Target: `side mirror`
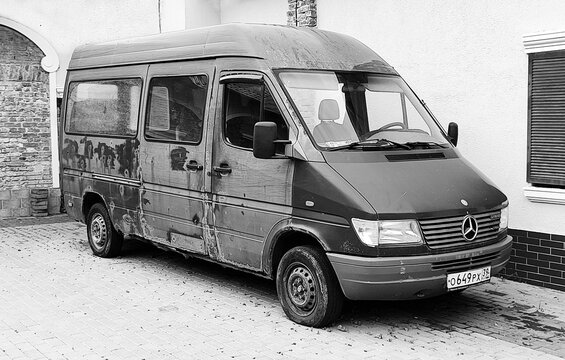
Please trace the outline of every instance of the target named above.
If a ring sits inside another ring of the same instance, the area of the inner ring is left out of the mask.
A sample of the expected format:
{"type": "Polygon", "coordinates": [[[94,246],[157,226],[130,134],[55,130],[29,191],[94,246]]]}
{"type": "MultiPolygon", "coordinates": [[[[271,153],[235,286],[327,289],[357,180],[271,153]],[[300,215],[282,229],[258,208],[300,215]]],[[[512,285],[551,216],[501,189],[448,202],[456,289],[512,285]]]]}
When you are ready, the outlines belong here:
{"type": "Polygon", "coordinates": [[[253,138],[253,153],[256,158],[265,159],[272,158],[275,154],[275,142],[277,138],[277,125],[273,122],[257,122],[254,127],[253,138]]]}
{"type": "Polygon", "coordinates": [[[458,127],[457,123],[453,122],[450,122],[448,128],[448,135],[449,139],[453,145],[453,146],[457,146],[458,138],[458,127]]]}

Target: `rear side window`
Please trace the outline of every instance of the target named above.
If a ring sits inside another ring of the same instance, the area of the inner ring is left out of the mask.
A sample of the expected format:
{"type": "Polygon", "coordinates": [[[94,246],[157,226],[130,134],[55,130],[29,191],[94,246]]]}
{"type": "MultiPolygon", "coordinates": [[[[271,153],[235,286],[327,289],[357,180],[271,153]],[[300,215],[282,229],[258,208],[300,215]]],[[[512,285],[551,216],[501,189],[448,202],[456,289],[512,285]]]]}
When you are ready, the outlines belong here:
{"type": "Polygon", "coordinates": [[[208,82],[207,75],[195,75],[193,76],[165,77],[153,78],[150,83],[148,106],[145,134],[147,139],[175,141],[195,143],[199,143],[202,137],[202,132],[206,101],[208,82]]]}
{"type": "Polygon", "coordinates": [[[88,135],[133,136],[137,133],[138,116],[142,83],[141,79],[117,79],[113,80],[74,82],[69,85],[66,115],[67,122],[65,130],[70,133],[76,133],[88,135]]]}

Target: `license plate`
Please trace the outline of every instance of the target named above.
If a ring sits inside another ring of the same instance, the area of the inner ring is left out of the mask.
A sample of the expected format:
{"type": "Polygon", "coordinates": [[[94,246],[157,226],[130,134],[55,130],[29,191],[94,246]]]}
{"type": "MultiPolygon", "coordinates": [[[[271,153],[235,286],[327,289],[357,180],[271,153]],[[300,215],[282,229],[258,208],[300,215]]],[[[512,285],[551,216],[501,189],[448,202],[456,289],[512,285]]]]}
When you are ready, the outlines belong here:
{"type": "Polygon", "coordinates": [[[490,266],[486,267],[447,275],[447,286],[448,290],[454,290],[460,288],[465,287],[476,284],[489,281],[491,277],[491,267],[490,266]]]}

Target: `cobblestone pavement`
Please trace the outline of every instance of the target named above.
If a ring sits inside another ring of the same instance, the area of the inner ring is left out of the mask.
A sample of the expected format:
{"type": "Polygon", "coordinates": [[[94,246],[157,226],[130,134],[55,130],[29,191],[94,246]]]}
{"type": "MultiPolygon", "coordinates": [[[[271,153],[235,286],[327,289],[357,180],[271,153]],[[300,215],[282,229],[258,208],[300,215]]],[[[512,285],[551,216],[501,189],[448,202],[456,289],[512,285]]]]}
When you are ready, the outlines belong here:
{"type": "Polygon", "coordinates": [[[43,223],[23,222],[10,226],[0,222],[0,359],[356,359],[556,359],[565,357],[565,293],[496,278],[490,283],[469,289],[461,294],[415,302],[360,302],[348,304],[341,319],[332,326],[324,329],[311,329],[291,323],[280,309],[273,282],[198,260],[187,260],[177,254],[163,251],[141,242],[127,241],[122,257],[112,259],[95,258],[88,247],[84,225],[75,222],[43,223]]]}

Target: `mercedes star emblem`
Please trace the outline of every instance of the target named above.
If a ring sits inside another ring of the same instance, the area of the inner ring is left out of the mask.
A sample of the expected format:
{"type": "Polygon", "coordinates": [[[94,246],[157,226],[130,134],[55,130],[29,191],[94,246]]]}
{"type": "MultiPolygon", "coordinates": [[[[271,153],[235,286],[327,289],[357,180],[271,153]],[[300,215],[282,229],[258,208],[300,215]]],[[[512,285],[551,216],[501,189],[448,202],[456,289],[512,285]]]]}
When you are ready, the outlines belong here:
{"type": "Polygon", "coordinates": [[[475,239],[478,233],[478,224],[476,220],[473,216],[469,215],[467,215],[463,220],[461,228],[462,233],[464,237],[467,241],[471,241],[475,239]]]}

